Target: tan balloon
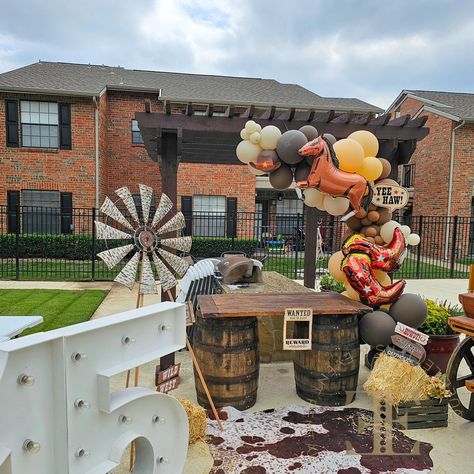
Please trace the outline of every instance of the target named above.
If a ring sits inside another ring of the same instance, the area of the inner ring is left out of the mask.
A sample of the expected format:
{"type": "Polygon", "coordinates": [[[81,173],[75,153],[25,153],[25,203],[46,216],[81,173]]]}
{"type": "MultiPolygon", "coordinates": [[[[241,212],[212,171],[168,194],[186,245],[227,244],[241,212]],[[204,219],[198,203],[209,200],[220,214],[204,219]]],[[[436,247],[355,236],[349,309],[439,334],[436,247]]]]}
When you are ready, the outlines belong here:
{"type": "Polygon", "coordinates": [[[374,181],[380,177],[383,171],[383,166],[381,161],[374,157],[370,156],[364,158],[362,165],[357,171],[357,175],[358,174],[362,176],[369,181],[374,181]]]}
{"type": "Polygon", "coordinates": [[[395,228],[400,227],[402,226],[397,222],[392,220],[382,225],[380,229],[380,235],[383,239],[385,243],[390,243],[393,237],[394,232],[395,228]]]}
{"type": "Polygon", "coordinates": [[[248,164],[248,169],[250,172],[251,173],[256,176],[261,176],[266,174],[266,172],[265,171],[261,171],[253,167],[248,164]]]}
{"type": "Polygon", "coordinates": [[[279,128],[273,125],[268,125],[261,130],[260,135],[260,145],[263,149],[268,150],[275,150],[277,147],[278,141],[281,136],[281,132],[279,128]]]}
{"type": "Polygon", "coordinates": [[[374,275],[377,281],[383,286],[389,286],[392,282],[389,275],[385,272],[380,270],[375,270],[374,273],[374,275]]]}
{"type": "Polygon", "coordinates": [[[364,130],[361,130],[351,133],[348,138],[357,141],[361,145],[364,150],[364,156],[369,157],[367,156],[375,157],[377,154],[379,149],[379,145],[377,137],[372,133],[368,131],[364,130]]]}
{"type": "Polygon", "coordinates": [[[262,151],[259,145],[254,144],[247,140],[244,140],[239,143],[236,149],[236,154],[238,159],[243,163],[256,162],[257,158],[262,151]]]}
{"type": "Polygon", "coordinates": [[[390,176],[391,170],[391,166],[390,162],[386,159],[382,158],[378,158],[382,164],[383,170],[381,175],[380,178],[387,178],[390,176]]]}
{"type": "Polygon", "coordinates": [[[350,204],[348,199],[343,197],[335,197],[327,195],[324,199],[324,207],[328,213],[334,216],[339,216],[345,214],[348,209],[350,204]]]}
{"type": "Polygon", "coordinates": [[[323,203],[325,196],[325,194],[314,188],[309,188],[305,190],[304,191],[304,202],[307,206],[311,207],[315,207],[318,208],[323,207],[323,203]]]}
{"type": "Polygon", "coordinates": [[[359,169],[362,165],[364,157],[364,150],[362,146],[356,141],[351,139],[343,139],[336,142],[333,147],[337,157],[339,161],[339,168],[344,171],[349,172],[354,172],[359,169]]]}
{"type": "Polygon", "coordinates": [[[346,275],[342,272],[341,267],[342,260],[345,258],[341,250],[332,255],[329,259],[328,264],[328,270],[331,276],[337,280],[341,282],[346,282],[346,275]]]}
{"type": "Polygon", "coordinates": [[[346,280],[345,285],[346,290],[345,292],[349,298],[355,301],[360,301],[360,297],[358,293],[353,289],[347,281],[346,280]]]}

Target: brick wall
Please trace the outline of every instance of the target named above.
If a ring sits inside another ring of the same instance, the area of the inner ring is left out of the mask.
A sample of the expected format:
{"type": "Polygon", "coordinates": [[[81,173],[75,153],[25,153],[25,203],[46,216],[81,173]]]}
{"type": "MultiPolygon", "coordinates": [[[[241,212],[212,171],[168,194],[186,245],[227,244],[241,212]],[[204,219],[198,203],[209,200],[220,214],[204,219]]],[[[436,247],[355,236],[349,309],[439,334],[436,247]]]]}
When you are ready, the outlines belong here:
{"type": "Polygon", "coordinates": [[[73,207],[93,207],[95,200],[95,135],[94,114],[95,106],[91,98],[78,98],[51,96],[44,96],[21,94],[0,94],[0,205],[6,205],[8,190],[23,190],[27,189],[64,191],[73,193],[73,207]],[[5,112],[5,98],[11,99],[62,102],[67,102],[71,104],[72,150],[46,149],[39,148],[11,147],[6,147],[5,112]]]}

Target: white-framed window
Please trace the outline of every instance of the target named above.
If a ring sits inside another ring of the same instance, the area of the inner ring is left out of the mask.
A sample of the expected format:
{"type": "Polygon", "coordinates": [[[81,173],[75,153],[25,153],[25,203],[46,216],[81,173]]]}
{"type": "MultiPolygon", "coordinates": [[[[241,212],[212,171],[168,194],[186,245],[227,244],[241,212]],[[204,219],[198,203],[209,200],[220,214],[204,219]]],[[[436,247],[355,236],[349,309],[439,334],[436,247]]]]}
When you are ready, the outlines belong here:
{"type": "Polygon", "coordinates": [[[30,190],[22,190],[23,222],[23,233],[54,234],[60,233],[60,210],[61,206],[60,201],[60,191],[30,190]]]}
{"type": "Polygon", "coordinates": [[[193,235],[197,236],[218,237],[225,237],[226,208],[226,196],[217,196],[195,195],[193,198],[193,235]]]}
{"type": "Polygon", "coordinates": [[[132,141],[133,144],[142,144],[144,143],[140,130],[138,126],[138,121],[134,119],[131,120],[132,141]]]}
{"type": "Polygon", "coordinates": [[[54,102],[26,101],[21,100],[20,105],[21,135],[21,143],[23,147],[55,148],[59,148],[58,103],[54,102]]]}

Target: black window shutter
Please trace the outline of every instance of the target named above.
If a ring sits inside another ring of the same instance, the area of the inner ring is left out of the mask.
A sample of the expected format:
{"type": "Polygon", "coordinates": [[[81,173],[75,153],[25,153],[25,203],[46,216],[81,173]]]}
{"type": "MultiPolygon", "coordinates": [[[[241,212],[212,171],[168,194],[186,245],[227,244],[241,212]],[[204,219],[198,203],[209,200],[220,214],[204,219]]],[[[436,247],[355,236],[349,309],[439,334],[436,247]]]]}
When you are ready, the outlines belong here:
{"type": "Polygon", "coordinates": [[[61,218],[61,234],[68,234],[72,233],[72,193],[68,192],[60,192],[60,204],[61,210],[60,208],[61,218]]]}
{"type": "Polygon", "coordinates": [[[66,103],[59,103],[59,129],[60,149],[72,149],[71,130],[71,119],[70,104],[66,103]]]}
{"type": "Polygon", "coordinates": [[[19,220],[17,218],[17,212],[19,212],[20,198],[20,191],[7,191],[7,205],[8,219],[7,223],[8,229],[7,228],[8,233],[17,233],[17,224],[19,220]]]}
{"type": "Polygon", "coordinates": [[[6,142],[8,147],[19,147],[19,135],[18,112],[18,100],[10,100],[6,99],[6,142]]]}
{"type": "Polygon", "coordinates": [[[192,207],[193,203],[192,198],[191,196],[181,196],[181,211],[183,214],[185,218],[186,227],[185,230],[185,234],[191,236],[192,234],[192,207]]]}
{"type": "Polygon", "coordinates": [[[226,205],[227,227],[227,237],[237,237],[236,221],[237,223],[237,198],[233,197],[228,197],[226,201],[226,205]]]}

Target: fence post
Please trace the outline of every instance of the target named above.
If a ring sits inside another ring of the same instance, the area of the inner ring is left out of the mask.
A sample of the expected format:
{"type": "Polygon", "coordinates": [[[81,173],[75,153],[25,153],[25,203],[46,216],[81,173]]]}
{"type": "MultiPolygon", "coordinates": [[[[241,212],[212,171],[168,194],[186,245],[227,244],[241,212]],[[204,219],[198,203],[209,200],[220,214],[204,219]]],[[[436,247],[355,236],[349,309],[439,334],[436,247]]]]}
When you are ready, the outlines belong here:
{"type": "Polygon", "coordinates": [[[454,278],[455,262],[457,237],[458,229],[457,230],[458,224],[458,215],[454,216],[453,226],[452,239],[451,249],[450,270],[450,278],[454,278]]]}
{"type": "Polygon", "coordinates": [[[95,269],[96,247],[96,232],[95,227],[96,213],[96,209],[94,206],[92,209],[92,253],[91,258],[92,256],[91,275],[91,279],[94,280],[95,278],[95,269]]]}
{"type": "Polygon", "coordinates": [[[420,237],[420,243],[417,248],[417,252],[416,273],[416,278],[419,279],[420,277],[421,256],[421,249],[423,244],[422,235],[423,221],[423,217],[421,214],[419,217],[419,228],[418,233],[420,237]]]}
{"type": "Polygon", "coordinates": [[[237,212],[235,209],[232,214],[232,250],[236,249],[235,248],[234,245],[235,243],[235,239],[237,231],[237,212]]]}
{"type": "Polygon", "coordinates": [[[297,216],[296,226],[295,239],[295,259],[294,276],[294,280],[298,279],[297,270],[298,272],[298,256],[300,241],[300,235],[301,237],[300,230],[300,214],[298,211],[297,216]]]}
{"type": "Polygon", "coordinates": [[[16,229],[15,242],[16,246],[15,251],[15,276],[16,280],[20,280],[20,221],[21,223],[20,216],[20,207],[18,204],[16,207],[16,229]]]}

